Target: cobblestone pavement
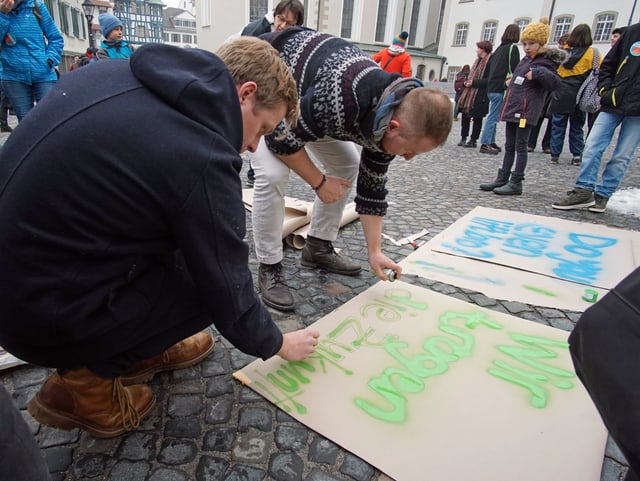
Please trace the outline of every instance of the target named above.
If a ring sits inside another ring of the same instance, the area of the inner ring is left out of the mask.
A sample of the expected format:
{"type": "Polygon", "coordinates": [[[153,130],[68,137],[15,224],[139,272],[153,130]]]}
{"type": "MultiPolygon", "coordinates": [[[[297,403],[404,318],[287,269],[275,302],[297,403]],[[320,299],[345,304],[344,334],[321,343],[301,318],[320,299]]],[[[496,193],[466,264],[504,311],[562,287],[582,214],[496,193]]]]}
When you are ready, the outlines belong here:
{"type": "MultiPolygon", "coordinates": [[[[46,458],[54,481],[98,480],[123,481],[241,480],[314,481],[389,481],[388,477],[339,446],[310,430],[232,379],[231,373],[253,360],[216,335],[218,343],[212,355],[200,365],[188,369],[157,375],[151,384],[158,397],[157,407],[139,430],[110,440],[97,439],[77,430],[62,431],[39,425],[26,413],[26,404],[49,374],[48,369],[27,365],[0,372],[0,380],[12,394],[15,404],[24,414],[46,458]]],[[[536,152],[530,154],[523,195],[518,197],[503,197],[480,191],[477,184],[493,179],[501,161],[501,156],[480,155],[478,150],[458,147],[459,121],[444,147],[408,162],[401,158],[393,162],[389,176],[390,206],[383,231],[392,237],[400,238],[426,228],[429,240],[477,205],[592,223],[640,231],[640,217],[609,210],[602,214],[579,211],[554,211],[550,204],[573,186],[579,168],[568,165],[571,157],[566,148],[559,165],[550,165],[549,156],[536,152]]],[[[342,229],[335,246],[361,262],[364,268],[360,276],[350,277],[300,268],[299,263],[300,252],[287,247],[284,262],[286,280],[295,292],[296,308],[292,313],[272,312],[277,323],[285,331],[309,325],[378,281],[369,274],[364,238],[360,223],[355,222],[342,229]]],[[[491,299],[469,290],[429,280],[411,280],[432,290],[492,309],[566,330],[571,330],[580,313],[491,299]]],[[[626,462],[614,443],[610,441],[603,462],[602,481],[620,480],[626,471],[626,462]]],[[[292,174],[289,195],[311,200],[312,190],[292,174]]],[[[621,187],[638,187],[640,183],[640,166],[635,158],[621,187]]],[[[411,248],[395,246],[385,241],[384,250],[398,262],[410,253],[411,248]]],[[[252,272],[257,280],[257,263],[252,250],[250,260],[252,272]]],[[[249,221],[247,241],[252,243],[249,221]]],[[[500,125],[497,138],[503,139],[500,125]]]]}

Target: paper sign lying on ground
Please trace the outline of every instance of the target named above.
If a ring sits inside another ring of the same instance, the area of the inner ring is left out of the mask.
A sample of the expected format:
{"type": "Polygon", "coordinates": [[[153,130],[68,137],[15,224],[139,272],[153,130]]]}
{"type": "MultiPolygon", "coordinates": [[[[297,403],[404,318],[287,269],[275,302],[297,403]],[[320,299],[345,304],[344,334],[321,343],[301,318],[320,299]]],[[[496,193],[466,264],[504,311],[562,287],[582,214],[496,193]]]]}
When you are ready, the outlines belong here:
{"type": "Polygon", "coordinates": [[[611,289],[639,265],[640,259],[640,233],[591,224],[504,210],[477,207],[429,241],[430,250],[466,257],[503,265],[604,289],[611,289]]]}
{"type": "MultiPolygon", "coordinates": [[[[297,249],[302,249],[305,244],[307,235],[308,227],[311,221],[313,202],[285,196],[285,216],[283,222],[282,238],[286,241],[288,245],[297,249]]],[[[355,203],[353,202],[345,206],[339,227],[349,224],[360,217],[355,210],[355,203]]],[[[251,211],[253,203],[253,189],[243,189],[243,202],[247,210],[251,211]]]]}
{"type": "Polygon", "coordinates": [[[399,282],[379,282],[312,325],[322,333],[316,353],[303,362],[287,362],[276,356],[266,361],[255,361],[233,375],[304,424],[367,461],[397,481],[444,480],[538,481],[542,480],[599,481],[607,434],[596,409],[574,372],[568,350],[566,332],[466,303],[416,286],[399,282]]]}
{"type": "Polygon", "coordinates": [[[582,312],[607,293],[608,290],[567,281],[500,265],[437,252],[431,250],[432,244],[428,242],[399,263],[403,270],[403,274],[414,275],[481,292],[490,298],[512,300],[534,305],[582,312]]]}

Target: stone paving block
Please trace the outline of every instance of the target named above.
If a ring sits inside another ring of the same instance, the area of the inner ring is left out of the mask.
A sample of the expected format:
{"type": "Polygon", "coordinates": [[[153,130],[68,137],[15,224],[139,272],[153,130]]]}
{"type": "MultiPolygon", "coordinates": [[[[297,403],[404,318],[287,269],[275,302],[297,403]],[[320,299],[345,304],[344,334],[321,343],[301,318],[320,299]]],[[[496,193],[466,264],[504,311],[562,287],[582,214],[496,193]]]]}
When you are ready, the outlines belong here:
{"type": "Polygon", "coordinates": [[[184,417],[191,415],[196,415],[201,413],[203,409],[203,401],[201,396],[173,396],[169,399],[167,413],[171,417],[175,418],[184,417]]]}
{"type": "Polygon", "coordinates": [[[255,428],[265,432],[271,432],[273,428],[272,415],[271,410],[264,408],[245,407],[247,408],[241,408],[239,412],[238,425],[238,430],[241,432],[246,432],[251,428],[255,428]]]}
{"type": "Polygon", "coordinates": [[[159,434],[143,432],[133,432],[125,436],[117,451],[116,455],[118,459],[134,461],[150,461],[154,459],[156,455],[156,446],[159,434]]]}
{"type": "MultiPolygon", "coordinates": [[[[149,463],[143,462],[119,461],[112,468],[107,481],[138,481],[145,480],[150,470],[150,466],[149,463]]],[[[179,476],[169,479],[177,481],[180,480],[179,476]]],[[[149,479],[156,479],[152,477],[149,479]]]]}
{"type": "Polygon", "coordinates": [[[228,475],[224,479],[227,481],[261,481],[265,479],[266,473],[263,469],[248,466],[244,465],[236,464],[231,467],[228,475]]]}
{"type": "Polygon", "coordinates": [[[76,460],[73,467],[73,471],[76,476],[80,478],[93,478],[104,474],[106,468],[108,457],[103,454],[91,454],[82,457],[76,460]]]}
{"type": "Polygon", "coordinates": [[[228,397],[219,397],[206,402],[206,412],[205,421],[209,424],[219,424],[228,422],[231,417],[231,411],[233,403],[232,399],[228,397]]]}
{"type": "Polygon", "coordinates": [[[260,432],[253,429],[245,433],[237,433],[236,442],[232,452],[234,457],[237,461],[254,464],[266,462],[269,456],[269,448],[272,441],[272,435],[260,432]]]}
{"type": "Polygon", "coordinates": [[[189,475],[185,472],[177,469],[172,469],[162,468],[153,472],[147,481],[189,481],[190,479],[189,475]]]}
{"type": "Polygon", "coordinates": [[[201,431],[201,424],[199,418],[194,416],[171,419],[166,422],[164,434],[168,437],[183,438],[194,439],[199,438],[201,431]]]}
{"type": "Polygon", "coordinates": [[[309,436],[308,430],[300,426],[295,426],[281,425],[276,428],[275,437],[275,442],[279,449],[297,451],[302,449],[307,443],[309,436]]]}
{"type": "Polygon", "coordinates": [[[235,441],[236,431],[237,431],[235,427],[228,427],[226,428],[216,428],[207,432],[204,437],[203,446],[203,451],[214,451],[227,452],[232,450],[235,441]]]}
{"type": "Polygon", "coordinates": [[[168,465],[178,465],[187,463],[194,460],[199,451],[195,442],[188,440],[165,439],[162,444],[158,457],[159,461],[168,465]]]}
{"type": "Polygon", "coordinates": [[[375,473],[375,469],[370,465],[364,461],[350,453],[346,453],[344,460],[340,467],[340,472],[351,477],[352,478],[357,481],[370,481],[373,477],[375,473]]]}
{"type": "Polygon", "coordinates": [[[321,436],[315,436],[311,443],[309,450],[309,456],[310,460],[319,463],[332,465],[336,462],[340,449],[336,444],[321,436]]]}
{"type": "Polygon", "coordinates": [[[63,445],[76,442],[80,436],[80,432],[78,429],[74,429],[67,431],[62,430],[46,426],[43,426],[41,430],[40,437],[41,440],[40,445],[44,448],[55,446],[63,445]]]}
{"type": "Polygon", "coordinates": [[[277,481],[301,481],[303,476],[304,464],[301,458],[294,453],[277,453],[271,457],[268,470],[270,476],[274,478],[277,481]]]}
{"type": "Polygon", "coordinates": [[[67,470],[71,464],[73,453],[73,447],[67,446],[60,446],[49,448],[42,450],[45,458],[46,463],[51,473],[63,472],[67,470]]]}
{"type": "Polygon", "coordinates": [[[196,473],[196,481],[219,481],[224,479],[224,474],[229,466],[229,462],[221,458],[206,456],[202,456],[197,466],[196,473]]]}
{"type": "Polygon", "coordinates": [[[228,375],[222,375],[213,377],[207,379],[205,395],[208,397],[216,397],[225,394],[233,394],[233,386],[234,380],[228,375]]]}

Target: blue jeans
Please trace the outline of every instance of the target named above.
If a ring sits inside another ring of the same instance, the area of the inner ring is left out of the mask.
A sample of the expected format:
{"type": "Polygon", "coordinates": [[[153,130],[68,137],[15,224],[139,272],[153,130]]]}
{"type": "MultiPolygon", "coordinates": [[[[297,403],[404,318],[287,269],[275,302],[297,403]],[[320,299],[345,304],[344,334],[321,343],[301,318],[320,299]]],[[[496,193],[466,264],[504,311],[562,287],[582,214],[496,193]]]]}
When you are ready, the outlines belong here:
{"type": "Polygon", "coordinates": [[[52,81],[37,82],[30,85],[22,82],[14,81],[8,81],[2,80],[2,87],[5,94],[8,98],[19,121],[33,108],[34,104],[38,102],[52,89],[56,82],[52,81]]]}
{"type": "Polygon", "coordinates": [[[495,143],[496,131],[496,126],[500,118],[504,97],[503,93],[492,92],[487,94],[490,102],[489,112],[485,122],[484,129],[482,132],[480,142],[486,145],[495,143]]]}
{"type": "Polygon", "coordinates": [[[586,120],[586,114],[578,109],[575,109],[573,113],[569,114],[560,114],[554,113],[551,120],[552,124],[550,147],[552,157],[558,157],[562,152],[567,124],[569,122],[569,145],[571,153],[575,156],[583,154],[584,146],[584,127],[586,120]]]}
{"type": "Polygon", "coordinates": [[[637,148],[640,144],[640,116],[626,116],[605,112],[600,112],[588,136],[579,175],[576,181],[576,187],[593,191],[601,197],[608,198],[616,191],[625,174],[637,148]],[[601,184],[596,185],[603,153],[613,139],[615,131],[619,124],[621,126],[615,148],[611,158],[607,163],[602,174],[601,184]]]}

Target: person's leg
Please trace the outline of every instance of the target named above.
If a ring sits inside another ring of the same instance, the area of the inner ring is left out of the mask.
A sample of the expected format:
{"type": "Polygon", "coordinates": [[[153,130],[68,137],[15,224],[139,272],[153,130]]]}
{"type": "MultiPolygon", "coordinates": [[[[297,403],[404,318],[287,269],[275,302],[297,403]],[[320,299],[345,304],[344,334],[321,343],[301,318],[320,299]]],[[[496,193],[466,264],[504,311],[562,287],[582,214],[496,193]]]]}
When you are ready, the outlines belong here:
{"type": "Polygon", "coordinates": [[[521,129],[517,124],[513,123],[512,132],[515,126],[515,133],[511,134],[515,136],[515,143],[516,159],[515,166],[508,183],[501,187],[494,189],[494,193],[501,195],[518,195],[522,194],[522,182],[524,178],[528,157],[528,141],[531,128],[530,124],[521,129]]]}
{"type": "Polygon", "coordinates": [[[595,188],[602,159],[602,155],[614,137],[615,130],[622,121],[624,116],[607,112],[601,112],[598,116],[587,140],[583,154],[583,160],[580,167],[580,171],[575,183],[575,187],[591,191],[595,191],[595,188]]]}
{"type": "Polygon", "coordinates": [[[284,198],[289,178],[290,169],[269,150],[264,139],[261,139],[255,153],[250,154],[251,163],[255,173],[255,178],[253,192],[252,217],[252,226],[256,256],[259,262],[265,264],[275,264],[281,262],[283,256],[282,229],[285,213],[284,198]]]}
{"type": "MultiPolygon", "coordinates": [[[[318,266],[337,273],[350,275],[357,274],[361,268],[360,264],[337,255],[332,247],[331,242],[337,239],[341,219],[352,189],[347,189],[338,201],[331,203],[323,203],[317,195],[314,202],[311,222],[309,227],[307,241],[302,253],[302,264],[309,267],[318,266]]],[[[353,143],[332,139],[327,137],[307,144],[307,148],[319,162],[323,164],[326,174],[346,179],[355,186],[357,179],[360,162],[360,153],[353,143]]]]}
{"type": "Polygon", "coordinates": [[[33,91],[33,95],[36,103],[42,100],[46,95],[55,85],[57,81],[46,81],[44,82],[40,82],[34,83],[32,87],[33,91]]]}
{"type": "Polygon", "coordinates": [[[551,119],[547,118],[546,121],[546,126],[544,135],[542,141],[542,146],[543,152],[549,154],[551,151],[550,147],[552,128],[552,123],[551,119]]]}
{"type": "Polygon", "coordinates": [[[470,142],[473,147],[475,147],[481,132],[483,123],[483,117],[473,117],[473,124],[470,142]]]}
{"type": "Polygon", "coordinates": [[[51,479],[48,468],[33,435],[18,409],[14,406],[11,397],[2,384],[0,384],[0,432],[0,480],[41,481],[47,481],[51,479]]]}
{"type": "Polygon", "coordinates": [[[529,137],[528,146],[529,151],[531,151],[535,150],[535,149],[541,128],[544,118],[540,118],[537,124],[531,128],[531,132],[529,137]]]}
{"type": "Polygon", "coordinates": [[[489,110],[480,139],[481,145],[489,145],[495,143],[496,131],[496,126],[499,120],[504,97],[502,93],[497,93],[494,92],[487,94],[490,102],[489,110]]]}
{"type": "Polygon", "coordinates": [[[616,145],[610,160],[606,164],[602,174],[602,180],[595,188],[595,195],[608,199],[617,190],[640,143],[640,116],[636,116],[630,117],[628,116],[621,119],[621,125],[616,145]]]}
{"type": "Polygon", "coordinates": [[[563,148],[568,118],[568,115],[554,113],[551,118],[552,126],[551,137],[550,141],[551,157],[552,162],[557,162],[563,148]]]}
{"type": "Polygon", "coordinates": [[[258,272],[258,284],[264,303],[271,307],[281,310],[292,310],[294,306],[293,296],[284,282],[282,275],[283,244],[282,239],[282,230],[285,214],[285,206],[284,197],[289,178],[290,169],[269,150],[264,139],[261,139],[255,153],[250,154],[251,163],[254,173],[252,216],[253,237],[256,256],[260,264],[258,272]]]}
{"type": "Polygon", "coordinates": [[[576,180],[574,188],[563,197],[552,204],[552,208],[562,210],[571,210],[591,207],[595,204],[594,193],[603,154],[614,136],[615,130],[624,117],[606,112],[601,112],[597,118],[586,142],[579,174],[576,180]]]}
{"type": "Polygon", "coordinates": [[[640,290],[640,269],[636,269],[610,292],[583,313],[569,337],[570,353],[578,376],[586,388],[601,416],[610,434],[629,463],[631,475],[628,479],[634,479],[640,471],[640,384],[637,379],[640,368],[640,303],[637,294],[640,290]]]}
{"type": "Polygon", "coordinates": [[[0,132],[11,132],[12,130],[8,123],[9,106],[9,102],[7,97],[4,92],[1,86],[1,81],[0,84],[0,132]]]}
{"type": "Polygon", "coordinates": [[[33,107],[35,99],[32,86],[21,82],[13,81],[8,81],[2,80],[3,89],[9,100],[16,114],[18,121],[22,120],[33,107]]]}
{"type": "Polygon", "coordinates": [[[510,122],[505,122],[505,146],[502,167],[499,169],[495,181],[480,184],[480,189],[484,191],[492,191],[507,184],[514,161],[515,157],[515,141],[516,137],[515,130],[517,128],[517,124],[510,122]]]}
{"type": "Polygon", "coordinates": [[[466,142],[467,138],[469,134],[471,118],[468,113],[462,112],[461,129],[461,139],[457,146],[463,146],[466,142]]]}
{"type": "Polygon", "coordinates": [[[584,127],[586,120],[586,114],[577,108],[569,117],[569,143],[570,151],[573,156],[572,161],[572,165],[580,165],[584,148],[584,127]]]}

